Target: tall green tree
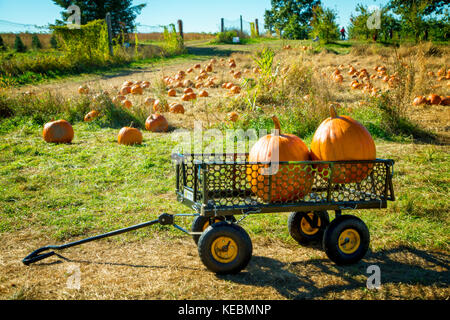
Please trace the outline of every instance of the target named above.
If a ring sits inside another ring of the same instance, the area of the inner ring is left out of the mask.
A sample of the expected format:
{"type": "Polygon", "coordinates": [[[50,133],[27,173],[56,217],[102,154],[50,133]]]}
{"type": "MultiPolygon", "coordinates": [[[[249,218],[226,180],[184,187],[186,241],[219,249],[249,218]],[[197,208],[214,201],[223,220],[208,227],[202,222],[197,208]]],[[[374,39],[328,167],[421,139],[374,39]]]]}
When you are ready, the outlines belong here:
{"type": "Polygon", "coordinates": [[[320,5],[321,1],[319,0],[271,0],[271,10],[266,10],[265,15],[265,28],[272,31],[274,30],[278,30],[283,38],[294,39],[306,39],[311,31],[310,22],[313,16],[313,7],[320,5]]]}
{"type": "Polygon", "coordinates": [[[311,21],[312,30],[311,33],[312,37],[318,36],[321,42],[328,43],[335,40],[339,39],[339,30],[336,21],[337,13],[331,9],[322,7],[320,5],[313,8],[313,17],[311,21]]]}
{"type": "MultiPolygon", "coordinates": [[[[80,8],[81,14],[81,23],[85,24],[91,21],[105,18],[107,13],[111,12],[111,21],[113,33],[115,36],[119,35],[122,31],[125,33],[133,32],[135,26],[134,22],[138,14],[139,15],[146,4],[133,5],[133,0],[51,0],[56,4],[66,9],[71,5],[76,5],[80,8]]],[[[66,11],[61,12],[63,20],[57,20],[57,25],[65,24],[65,22],[70,15],[66,11]]]]}
{"type": "Polygon", "coordinates": [[[403,30],[405,34],[414,38],[416,42],[420,40],[424,33],[428,34],[427,24],[427,20],[434,15],[438,15],[443,13],[445,8],[448,8],[448,1],[442,0],[391,0],[388,6],[393,12],[401,17],[401,21],[403,26],[403,30]]]}
{"type": "Polygon", "coordinates": [[[384,39],[384,41],[391,40],[394,34],[398,34],[401,30],[401,25],[400,21],[393,16],[388,6],[381,8],[380,16],[381,18],[380,29],[369,29],[367,24],[369,17],[375,12],[372,12],[365,6],[361,4],[358,4],[355,10],[357,14],[355,15],[351,14],[351,24],[349,28],[349,37],[353,39],[362,39],[366,40],[371,39],[384,39]]]}

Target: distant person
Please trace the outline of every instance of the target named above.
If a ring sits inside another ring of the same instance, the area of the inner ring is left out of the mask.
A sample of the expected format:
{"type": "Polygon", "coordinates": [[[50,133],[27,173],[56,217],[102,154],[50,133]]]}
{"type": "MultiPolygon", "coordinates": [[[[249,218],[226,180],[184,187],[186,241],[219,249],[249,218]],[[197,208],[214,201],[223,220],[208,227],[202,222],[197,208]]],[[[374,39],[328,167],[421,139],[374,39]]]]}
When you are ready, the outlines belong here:
{"type": "Polygon", "coordinates": [[[346,31],[344,27],[342,27],[342,29],[340,31],[341,35],[341,39],[344,40],[345,40],[346,36],[346,31]]]}

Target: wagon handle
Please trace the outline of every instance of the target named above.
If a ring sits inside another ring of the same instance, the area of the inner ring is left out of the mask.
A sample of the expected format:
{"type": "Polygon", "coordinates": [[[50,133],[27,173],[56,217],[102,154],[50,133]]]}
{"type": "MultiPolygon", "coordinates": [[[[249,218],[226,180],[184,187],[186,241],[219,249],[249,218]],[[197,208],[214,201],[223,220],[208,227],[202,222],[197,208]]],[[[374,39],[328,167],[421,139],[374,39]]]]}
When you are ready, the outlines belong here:
{"type": "Polygon", "coordinates": [[[158,219],[125,228],[113,231],[103,234],[91,237],[84,239],[61,245],[52,245],[43,247],[36,250],[31,253],[25,257],[22,261],[27,266],[33,263],[57,254],[53,251],[41,254],[39,253],[52,249],[57,250],[61,250],[72,247],[77,246],[89,242],[113,236],[132,231],[153,225],[158,223],[162,225],[172,225],[176,228],[186,233],[190,234],[189,232],[180,227],[174,223],[174,217],[187,216],[198,216],[198,214],[177,214],[173,215],[164,213],[158,217],[158,219]]]}
{"type": "Polygon", "coordinates": [[[31,253],[22,260],[22,261],[25,265],[29,265],[31,264],[49,257],[55,255],[55,253],[54,251],[48,252],[44,254],[38,254],[40,253],[47,250],[52,249],[49,247],[43,247],[41,248],[36,250],[31,253]]]}

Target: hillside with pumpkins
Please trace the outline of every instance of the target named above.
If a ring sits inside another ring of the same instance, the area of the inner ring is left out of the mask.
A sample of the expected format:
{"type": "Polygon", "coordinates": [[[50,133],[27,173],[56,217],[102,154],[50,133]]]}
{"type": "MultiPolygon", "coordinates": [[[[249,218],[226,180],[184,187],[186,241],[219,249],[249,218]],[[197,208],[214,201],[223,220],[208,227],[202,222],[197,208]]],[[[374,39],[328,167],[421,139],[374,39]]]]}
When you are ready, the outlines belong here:
{"type": "Polygon", "coordinates": [[[151,8],[128,1],[106,1],[90,6],[87,1],[51,1],[63,14],[53,18],[46,32],[0,32],[0,251],[0,299],[47,299],[254,300],[331,299],[444,300],[449,298],[450,231],[449,227],[450,143],[450,22],[447,1],[387,1],[376,12],[364,4],[352,3],[352,14],[345,29],[338,22],[340,1],[321,1],[270,1],[263,10],[264,20],[241,18],[233,25],[217,13],[217,32],[191,32],[182,11],[164,26],[138,29],[137,19],[151,8]],[[375,265],[381,269],[381,287],[368,287],[368,267],[375,265]],[[72,3],[82,12],[79,29],[66,26],[72,3]],[[81,272],[81,285],[75,289],[68,286],[71,267],[81,272]],[[379,26],[371,27],[373,17],[379,17],[379,26]]]}

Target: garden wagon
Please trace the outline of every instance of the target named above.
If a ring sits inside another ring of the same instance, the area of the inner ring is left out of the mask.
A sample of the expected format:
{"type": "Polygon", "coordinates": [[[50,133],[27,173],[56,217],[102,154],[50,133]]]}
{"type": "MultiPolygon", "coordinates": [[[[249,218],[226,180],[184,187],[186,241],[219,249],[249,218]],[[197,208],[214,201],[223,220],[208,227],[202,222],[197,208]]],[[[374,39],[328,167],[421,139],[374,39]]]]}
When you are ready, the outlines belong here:
{"type": "Polygon", "coordinates": [[[252,256],[252,243],[248,233],[238,224],[245,218],[253,214],[291,212],[288,221],[289,234],[299,243],[305,245],[314,241],[319,241],[327,255],[334,263],[342,265],[355,263],[362,259],[368,250],[370,239],[368,228],[362,220],[352,215],[343,215],[341,211],[360,209],[379,209],[387,207],[387,201],[395,201],[392,181],[394,161],[381,159],[356,161],[314,161],[267,163],[249,163],[247,154],[212,155],[172,154],[176,172],[176,199],[196,212],[192,214],[162,214],[155,220],[93,237],[58,246],[46,246],[33,252],[23,259],[23,263],[27,265],[54,255],[55,251],[45,252],[51,250],[59,250],[157,224],[170,225],[192,236],[197,245],[200,258],[203,263],[210,271],[220,274],[237,273],[246,267],[252,256]],[[175,217],[195,216],[190,232],[175,224],[175,217]],[[335,219],[330,221],[328,211],[335,211],[335,219]],[[263,176],[261,170],[268,170],[263,176]],[[241,216],[238,221],[234,216],[241,216]]]}

